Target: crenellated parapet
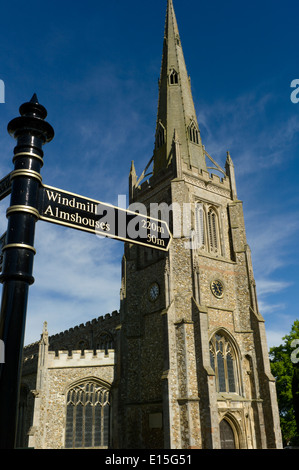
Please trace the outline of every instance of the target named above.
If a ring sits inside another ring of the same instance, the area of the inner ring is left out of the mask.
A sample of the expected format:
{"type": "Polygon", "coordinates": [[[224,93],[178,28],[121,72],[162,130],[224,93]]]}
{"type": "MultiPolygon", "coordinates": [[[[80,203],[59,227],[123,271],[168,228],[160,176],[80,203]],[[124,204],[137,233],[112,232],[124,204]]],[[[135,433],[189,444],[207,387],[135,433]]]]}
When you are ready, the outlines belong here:
{"type": "Polygon", "coordinates": [[[57,368],[95,367],[111,366],[115,366],[115,355],[114,350],[95,350],[97,351],[89,350],[85,350],[82,354],[82,350],[73,350],[69,352],[62,350],[57,352],[49,351],[47,360],[48,362],[48,369],[57,368]]]}
{"type": "Polygon", "coordinates": [[[50,344],[53,340],[60,338],[64,336],[72,333],[76,331],[96,326],[103,326],[108,324],[110,320],[112,320],[119,317],[119,312],[115,310],[111,314],[109,313],[89,321],[85,323],[82,323],[62,332],[56,334],[49,337],[50,344]]]}
{"type": "MultiPolygon", "coordinates": [[[[102,349],[105,351],[113,350],[115,346],[115,332],[120,322],[120,313],[116,310],[112,312],[78,325],[62,332],[49,336],[49,350],[54,352],[57,355],[60,350],[68,354],[68,352],[79,350],[83,356],[88,350],[93,351],[102,349]]],[[[30,364],[36,364],[39,351],[40,340],[24,347],[23,354],[23,362],[26,368],[28,368],[30,364]]]]}

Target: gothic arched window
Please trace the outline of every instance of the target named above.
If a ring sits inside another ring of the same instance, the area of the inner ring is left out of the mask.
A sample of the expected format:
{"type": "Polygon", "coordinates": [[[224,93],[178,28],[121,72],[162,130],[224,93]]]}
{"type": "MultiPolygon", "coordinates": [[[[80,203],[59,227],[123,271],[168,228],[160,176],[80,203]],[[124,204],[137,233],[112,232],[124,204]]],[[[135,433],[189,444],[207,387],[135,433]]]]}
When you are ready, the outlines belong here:
{"type": "Polygon", "coordinates": [[[204,247],[206,243],[205,226],[205,214],[204,209],[202,204],[199,203],[195,205],[195,226],[196,240],[196,244],[198,248],[202,248],[204,247]]]}
{"type": "Polygon", "coordinates": [[[234,449],[236,448],[234,432],[232,427],[230,423],[225,419],[221,419],[223,420],[220,423],[220,432],[221,448],[224,449],[234,449]]]}
{"type": "Polygon", "coordinates": [[[108,447],[109,443],[110,413],[110,393],[108,388],[97,381],[91,379],[75,385],[68,391],[66,405],[66,420],[65,443],[65,448],[93,448],[108,447]]]}
{"type": "Polygon", "coordinates": [[[195,221],[196,247],[204,249],[209,252],[213,254],[221,254],[220,232],[219,227],[219,221],[218,214],[215,208],[207,204],[198,201],[195,205],[195,221]]]}
{"type": "Polygon", "coordinates": [[[208,227],[209,243],[210,251],[213,252],[217,253],[219,250],[219,246],[218,225],[218,217],[216,212],[213,208],[209,208],[207,216],[208,222],[208,227]]]}
{"type": "Polygon", "coordinates": [[[217,392],[232,393],[239,393],[238,374],[237,365],[238,363],[236,351],[231,342],[227,337],[227,336],[221,333],[216,333],[212,338],[210,342],[210,356],[211,366],[215,372],[216,380],[216,386],[217,392]]]}

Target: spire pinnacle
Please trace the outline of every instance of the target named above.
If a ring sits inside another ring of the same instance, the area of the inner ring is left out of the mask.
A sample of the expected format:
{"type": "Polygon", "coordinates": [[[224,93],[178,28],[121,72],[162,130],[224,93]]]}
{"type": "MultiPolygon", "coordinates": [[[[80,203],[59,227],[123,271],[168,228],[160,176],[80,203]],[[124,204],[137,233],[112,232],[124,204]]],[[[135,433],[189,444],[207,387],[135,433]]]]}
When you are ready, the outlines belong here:
{"type": "Polygon", "coordinates": [[[172,0],[168,0],[167,3],[166,21],[166,25],[168,30],[164,32],[167,33],[167,37],[168,39],[168,34],[172,29],[175,35],[175,36],[179,38],[179,31],[175,13],[174,10],[173,2],[172,0]]]}
{"type": "Polygon", "coordinates": [[[154,174],[161,170],[166,168],[171,164],[173,156],[172,149],[173,136],[175,131],[180,144],[181,154],[181,158],[188,166],[206,170],[205,158],[202,146],[191,89],[190,82],[185,63],[179,31],[173,4],[173,0],[168,0],[165,23],[163,51],[159,85],[159,97],[156,130],[156,137],[154,153],[154,174]]]}
{"type": "Polygon", "coordinates": [[[135,167],[133,159],[131,162],[131,166],[129,176],[129,189],[130,201],[133,196],[135,187],[136,187],[137,183],[137,176],[135,168],[135,167]]]}
{"type": "Polygon", "coordinates": [[[237,198],[237,192],[235,174],[234,165],[231,157],[229,151],[227,151],[227,155],[225,167],[226,171],[226,175],[229,177],[231,189],[231,194],[233,199],[236,200],[237,198]]]}

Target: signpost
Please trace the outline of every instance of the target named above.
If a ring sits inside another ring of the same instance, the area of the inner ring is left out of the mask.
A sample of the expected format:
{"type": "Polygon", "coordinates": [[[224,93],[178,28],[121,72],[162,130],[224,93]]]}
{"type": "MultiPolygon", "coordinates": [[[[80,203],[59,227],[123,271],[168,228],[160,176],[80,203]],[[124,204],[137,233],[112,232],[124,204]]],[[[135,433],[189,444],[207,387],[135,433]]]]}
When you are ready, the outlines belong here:
{"type": "Polygon", "coordinates": [[[14,170],[0,181],[0,201],[11,193],[10,205],[6,213],[8,220],[7,232],[1,237],[2,246],[1,253],[2,271],[0,281],[3,285],[0,318],[0,340],[5,348],[5,362],[0,364],[0,449],[15,448],[22,357],[29,287],[34,281],[32,274],[33,270],[35,225],[38,219],[66,226],[98,235],[141,245],[168,252],[171,241],[171,234],[166,222],[107,204],[56,188],[42,184],[40,172],[43,162],[43,153],[42,146],[53,139],[54,131],[50,124],[45,121],[48,112],[38,101],[35,93],[30,101],[20,106],[20,116],[12,120],[8,125],[8,132],[17,139],[13,160],[14,170]]]}
{"type": "Polygon", "coordinates": [[[11,193],[11,174],[9,173],[8,175],[1,180],[0,181],[0,200],[1,200],[11,193]]]}
{"type": "Polygon", "coordinates": [[[2,251],[5,244],[6,236],[6,231],[0,238],[0,273],[2,272],[3,262],[3,251],[2,251]]]}
{"type": "Polygon", "coordinates": [[[102,236],[142,245],[164,251],[168,251],[171,240],[171,235],[168,226],[165,222],[148,216],[123,209],[91,199],[69,192],[64,191],[50,186],[42,185],[40,187],[38,211],[39,211],[39,218],[46,221],[70,227],[102,236]]]}

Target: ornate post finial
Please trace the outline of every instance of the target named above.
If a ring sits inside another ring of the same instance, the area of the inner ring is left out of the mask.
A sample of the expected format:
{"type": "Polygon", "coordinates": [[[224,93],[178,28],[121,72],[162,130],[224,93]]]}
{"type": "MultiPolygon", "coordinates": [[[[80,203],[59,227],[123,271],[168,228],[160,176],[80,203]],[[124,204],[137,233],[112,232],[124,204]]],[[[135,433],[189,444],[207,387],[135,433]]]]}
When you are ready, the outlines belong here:
{"type": "Polygon", "coordinates": [[[17,139],[20,135],[32,133],[35,136],[41,138],[43,144],[52,140],[54,136],[54,131],[51,125],[44,120],[47,115],[47,110],[38,101],[37,96],[35,92],[30,101],[22,104],[19,109],[20,116],[10,121],[7,128],[9,134],[17,139]]]}

